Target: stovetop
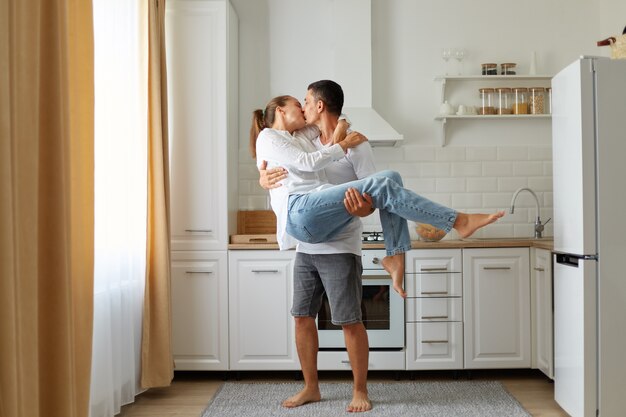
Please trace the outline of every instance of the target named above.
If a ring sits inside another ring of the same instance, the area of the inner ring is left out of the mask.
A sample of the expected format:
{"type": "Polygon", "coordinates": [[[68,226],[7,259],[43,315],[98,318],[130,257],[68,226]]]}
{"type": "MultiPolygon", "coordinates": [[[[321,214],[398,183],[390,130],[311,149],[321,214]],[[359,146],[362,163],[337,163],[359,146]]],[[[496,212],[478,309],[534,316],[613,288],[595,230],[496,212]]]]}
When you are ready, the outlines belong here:
{"type": "Polygon", "coordinates": [[[362,232],[362,242],[365,243],[371,243],[382,242],[384,241],[384,237],[382,233],[383,232],[362,232]]]}

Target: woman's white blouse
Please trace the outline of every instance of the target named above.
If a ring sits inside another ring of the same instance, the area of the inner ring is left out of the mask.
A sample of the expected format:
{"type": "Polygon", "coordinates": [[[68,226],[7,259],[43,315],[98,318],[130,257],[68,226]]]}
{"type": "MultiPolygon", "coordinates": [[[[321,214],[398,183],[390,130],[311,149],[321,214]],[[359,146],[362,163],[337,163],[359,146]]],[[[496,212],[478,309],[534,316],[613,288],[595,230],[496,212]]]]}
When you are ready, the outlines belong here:
{"type": "Polygon", "coordinates": [[[319,130],[314,126],[308,126],[291,134],[289,132],[267,128],[260,133],[256,141],[257,167],[261,166],[262,161],[267,161],[267,169],[279,166],[286,168],[288,172],[288,177],[281,182],[283,186],[270,190],[271,205],[277,217],[277,240],[281,251],[295,247],[297,241],[286,233],[287,211],[289,195],[294,194],[304,194],[333,186],[327,182],[323,168],[335,161],[342,159],[345,155],[343,149],[337,144],[318,151],[310,141],[319,135],[319,130]]]}

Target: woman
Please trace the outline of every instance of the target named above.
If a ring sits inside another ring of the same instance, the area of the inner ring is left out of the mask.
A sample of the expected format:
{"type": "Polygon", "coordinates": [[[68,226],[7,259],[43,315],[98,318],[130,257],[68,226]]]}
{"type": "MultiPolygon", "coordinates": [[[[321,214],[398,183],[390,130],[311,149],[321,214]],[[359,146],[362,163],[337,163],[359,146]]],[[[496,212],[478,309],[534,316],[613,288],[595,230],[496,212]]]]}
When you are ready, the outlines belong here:
{"type": "Polygon", "coordinates": [[[502,211],[490,215],[461,213],[431,201],[403,187],[400,175],[392,171],[384,171],[360,180],[333,186],[327,183],[323,168],[332,162],[343,158],[346,149],[358,145],[364,139],[355,133],[345,136],[348,123],[340,121],[334,136],[335,145],[318,151],[310,141],[319,134],[315,127],[306,127],[300,103],[292,96],[279,96],[270,101],[264,110],[254,111],[250,137],[256,151],[257,165],[266,160],[268,168],[279,166],[285,167],[290,173],[281,186],[270,190],[271,204],[277,218],[277,235],[280,248],[284,250],[294,246],[297,240],[310,243],[317,243],[327,241],[343,229],[353,218],[344,207],[344,196],[347,189],[355,189],[372,197],[374,205],[379,211],[387,254],[381,263],[393,279],[393,287],[402,297],[407,296],[402,287],[404,275],[404,253],[411,248],[407,219],[432,225],[448,233],[454,227],[461,237],[467,237],[479,228],[491,223],[503,216],[502,211]]]}

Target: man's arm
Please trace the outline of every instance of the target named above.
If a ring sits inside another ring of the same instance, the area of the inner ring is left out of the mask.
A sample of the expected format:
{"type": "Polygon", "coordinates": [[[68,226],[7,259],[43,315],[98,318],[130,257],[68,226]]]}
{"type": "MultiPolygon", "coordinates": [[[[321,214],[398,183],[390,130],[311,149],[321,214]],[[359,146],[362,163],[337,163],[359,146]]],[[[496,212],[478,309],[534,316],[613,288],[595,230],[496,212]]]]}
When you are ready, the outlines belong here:
{"type": "Polygon", "coordinates": [[[376,210],[373,206],[373,201],[371,196],[366,193],[360,194],[357,190],[353,188],[349,188],[345,193],[344,204],[347,210],[351,215],[361,217],[366,217],[373,213],[376,210]]]}
{"type": "Polygon", "coordinates": [[[267,167],[267,161],[263,161],[259,167],[259,172],[260,176],[259,183],[261,187],[267,190],[277,188],[283,185],[279,182],[287,177],[287,171],[285,168],[281,167],[272,168],[268,170],[267,167]]]}
{"type": "MultiPolygon", "coordinates": [[[[375,173],[376,171],[372,149],[369,143],[365,142],[352,150],[346,156],[352,165],[357,178],[361,179],[366,177],[375,173]]],[[[373,213],[375,210],[371,196],[364,194],[362,195],[355,190],[348,190],[345,195],[344,204],[347,210],[351,215],[361,217],[366,217],[373,213]]]]}

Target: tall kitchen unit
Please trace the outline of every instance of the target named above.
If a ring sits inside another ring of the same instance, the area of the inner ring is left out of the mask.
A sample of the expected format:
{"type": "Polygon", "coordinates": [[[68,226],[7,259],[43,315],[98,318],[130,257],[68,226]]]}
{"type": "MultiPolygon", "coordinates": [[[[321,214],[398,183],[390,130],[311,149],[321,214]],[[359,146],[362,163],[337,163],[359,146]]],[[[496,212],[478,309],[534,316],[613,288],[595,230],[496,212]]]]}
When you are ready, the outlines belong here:
{"type": "Polygon", "coordinates": [[[553,78],[553,116],[554,246],[555,256],[554,275],[555,399],[571,417],[613,417],[625,415],[624,402],[626,394],[626,275],[624,264],[626,257],[626,225],[624,218],[626,202],[626,62],[604,58],[583,57],[568,66],[553,78]]]}
{"type": "Polygon", "coordinates": [[[166,5],[166,38],[170,167],[171,193],[172,316],[174,357],[176,370],[228,370],[228,267],[227,250],[230,234],[235,234],[238,189],[238,19],[229,0],[167,0],[166,5]]]}

